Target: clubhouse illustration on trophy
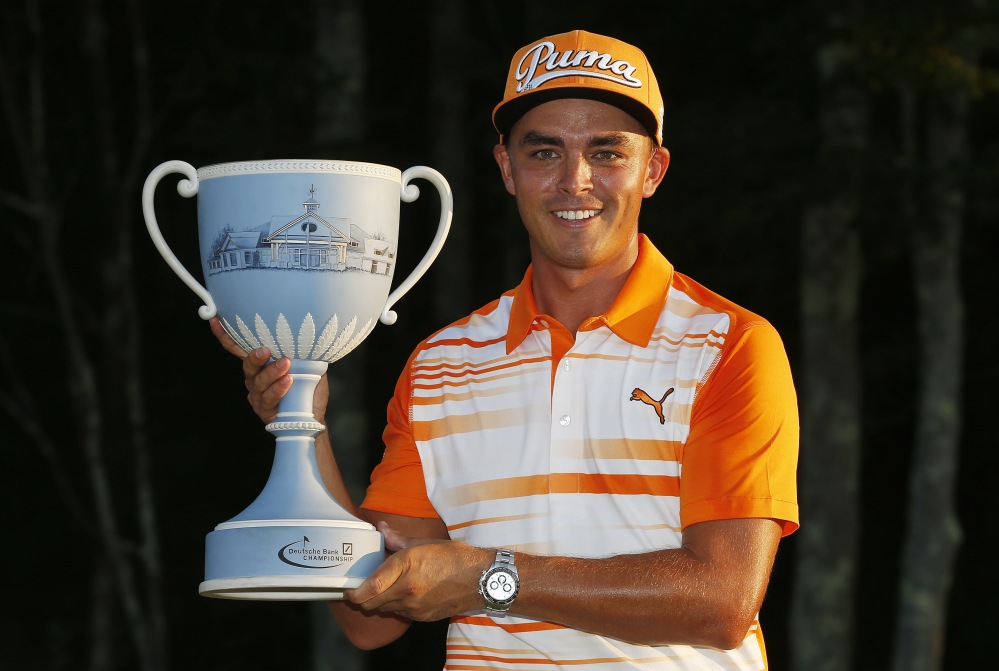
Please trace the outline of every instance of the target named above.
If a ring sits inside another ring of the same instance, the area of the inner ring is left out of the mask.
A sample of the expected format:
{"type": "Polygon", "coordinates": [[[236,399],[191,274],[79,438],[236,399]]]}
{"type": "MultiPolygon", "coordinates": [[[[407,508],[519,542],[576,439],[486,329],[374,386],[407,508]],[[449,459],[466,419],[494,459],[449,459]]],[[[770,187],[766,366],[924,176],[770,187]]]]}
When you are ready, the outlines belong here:
{"type": "Polygon", "coordinates": [[[205,302],[198,312],[206,320],[217,315],[228,334],[247,352],[266,345],[275,357],[290,357],[293,386],[280,403],[277,419],[265,428],[275,436],[275,455],[268,481],[256,499],[238,515],[216,526],[206,537],[205,579],[198,591],[208,597],[257,600],[319,600],[343,598],[343,590],[358,586],[384,559],[384,537],[371,525],[353,516],[334,500],[320,479],[315,452],[315,436],[326,428],[312,416],[312,394],[329,364],[348,354],[366,338],[378,320],[389,325],[397,320],[392,307],[423,275],[436,258],[447,236],[453,211],[450,187],[439,173],[422,165],[403,171],[384,165],[326,160],[278,160],[218,164],[197,169],[183,161],[169,161],[155,168],[145,181],[142,198],[144,218],[155,247],[182,281],[205,302]],[[176,172],[183,176],[176,188],[182,197],[197,196],[200,248],[204,286],[185,269],[163,239],[154,211],[154,193],[161,179],[176,172]],[[441,212],[435,239],[410,275],[390,293],[397,255],[401,201],[411,202],[419,196],[413,178],[427,179],[440,193],[441,212]]]}

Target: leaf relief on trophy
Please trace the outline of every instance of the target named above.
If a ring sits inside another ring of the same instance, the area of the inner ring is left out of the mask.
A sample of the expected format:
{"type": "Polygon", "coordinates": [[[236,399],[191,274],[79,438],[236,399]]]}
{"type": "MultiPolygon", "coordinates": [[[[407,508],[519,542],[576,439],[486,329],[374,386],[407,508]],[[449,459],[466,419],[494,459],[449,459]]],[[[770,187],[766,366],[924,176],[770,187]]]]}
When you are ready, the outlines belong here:
{"type": "Polygon", "coordinates": [[[357,316],[353,317],[342,330],[338,330],[339,319],[334,313],[317,337],[314,319],[311,313],[307,313],[298,331],[298,339],[294,337],[291,325],[283,314],[279,314],[273,331],[259,314],[254,315],[254,330],[250,328],[239,315],[235,316],[237,328],[233,328],[223,317],[223,327],[244,351],[250,352],[262,346],[267,346],[275,360],[283,356],[300,359],[333,362],[341,358],[354,349],[364,340],[373,328],[374,320],[369,318],[361,329],[357,329],[357,316]]]}

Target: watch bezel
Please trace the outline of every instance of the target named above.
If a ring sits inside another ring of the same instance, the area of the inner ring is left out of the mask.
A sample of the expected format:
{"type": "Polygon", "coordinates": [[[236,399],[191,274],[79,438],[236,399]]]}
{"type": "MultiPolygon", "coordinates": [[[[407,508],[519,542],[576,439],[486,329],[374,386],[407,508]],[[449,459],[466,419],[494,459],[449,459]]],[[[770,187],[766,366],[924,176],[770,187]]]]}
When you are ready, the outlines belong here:
{"type": "Polygon", "coordinates": [[[498,566],[487,570],[482,577],[481,584],[483,595],[493,602],[499,604],[511,604],[519,592],[519,577],[509,566],[498,566]],[[489,592],[488,585],[490,579],[495,575],[501,573],[508,575],[513,586],[513,591],[511,595],[505,598],[498,599],[489,592]]]}
{"type": "Polygon", "coordinates": [[[503,612],[507,612],[519,593],[520,586],[519,577],[514,567],[506,565],[500,565],[498,566],[493,566],[483,572],[479,582],[479,592],[485,600],[487,609],[503,612]],[[509,576],[514,588],[512,593],[509,597],[499,600],[493,597],[489,592],[487,586],[490,578],[498,573],[503,573],[509,576]]]}

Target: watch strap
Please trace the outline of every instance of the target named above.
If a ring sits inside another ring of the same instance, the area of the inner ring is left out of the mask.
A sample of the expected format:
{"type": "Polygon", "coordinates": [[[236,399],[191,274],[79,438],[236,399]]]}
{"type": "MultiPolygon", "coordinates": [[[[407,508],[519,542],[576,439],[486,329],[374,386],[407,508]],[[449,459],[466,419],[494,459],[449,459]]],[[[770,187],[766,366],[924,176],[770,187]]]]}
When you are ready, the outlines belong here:
{"type": "Polygon", "coordinates": [[[490,568],[493,568],[504,565],[508,566],[516,572],[515,560],[515,556],[513,551],[506,549],[498,549],[493,563],[490,568]]]}

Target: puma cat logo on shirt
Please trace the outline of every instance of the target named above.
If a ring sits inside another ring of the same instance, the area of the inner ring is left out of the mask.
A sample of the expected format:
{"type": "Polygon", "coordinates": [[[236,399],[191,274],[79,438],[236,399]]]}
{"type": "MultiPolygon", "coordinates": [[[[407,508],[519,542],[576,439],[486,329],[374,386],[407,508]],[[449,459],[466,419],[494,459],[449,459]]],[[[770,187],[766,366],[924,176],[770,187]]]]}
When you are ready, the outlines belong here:
{"type": "Polygon", "coordinates": [[[632,392],[630,400],[642,402],[653,407],[658,417],[661,424],[665,424],[665,418],[662,405],[669,396],[674,392],[674,388],[669,389],[659,401],[655,400],[646,392],[639,388],[635,388],[632,392]]]}

